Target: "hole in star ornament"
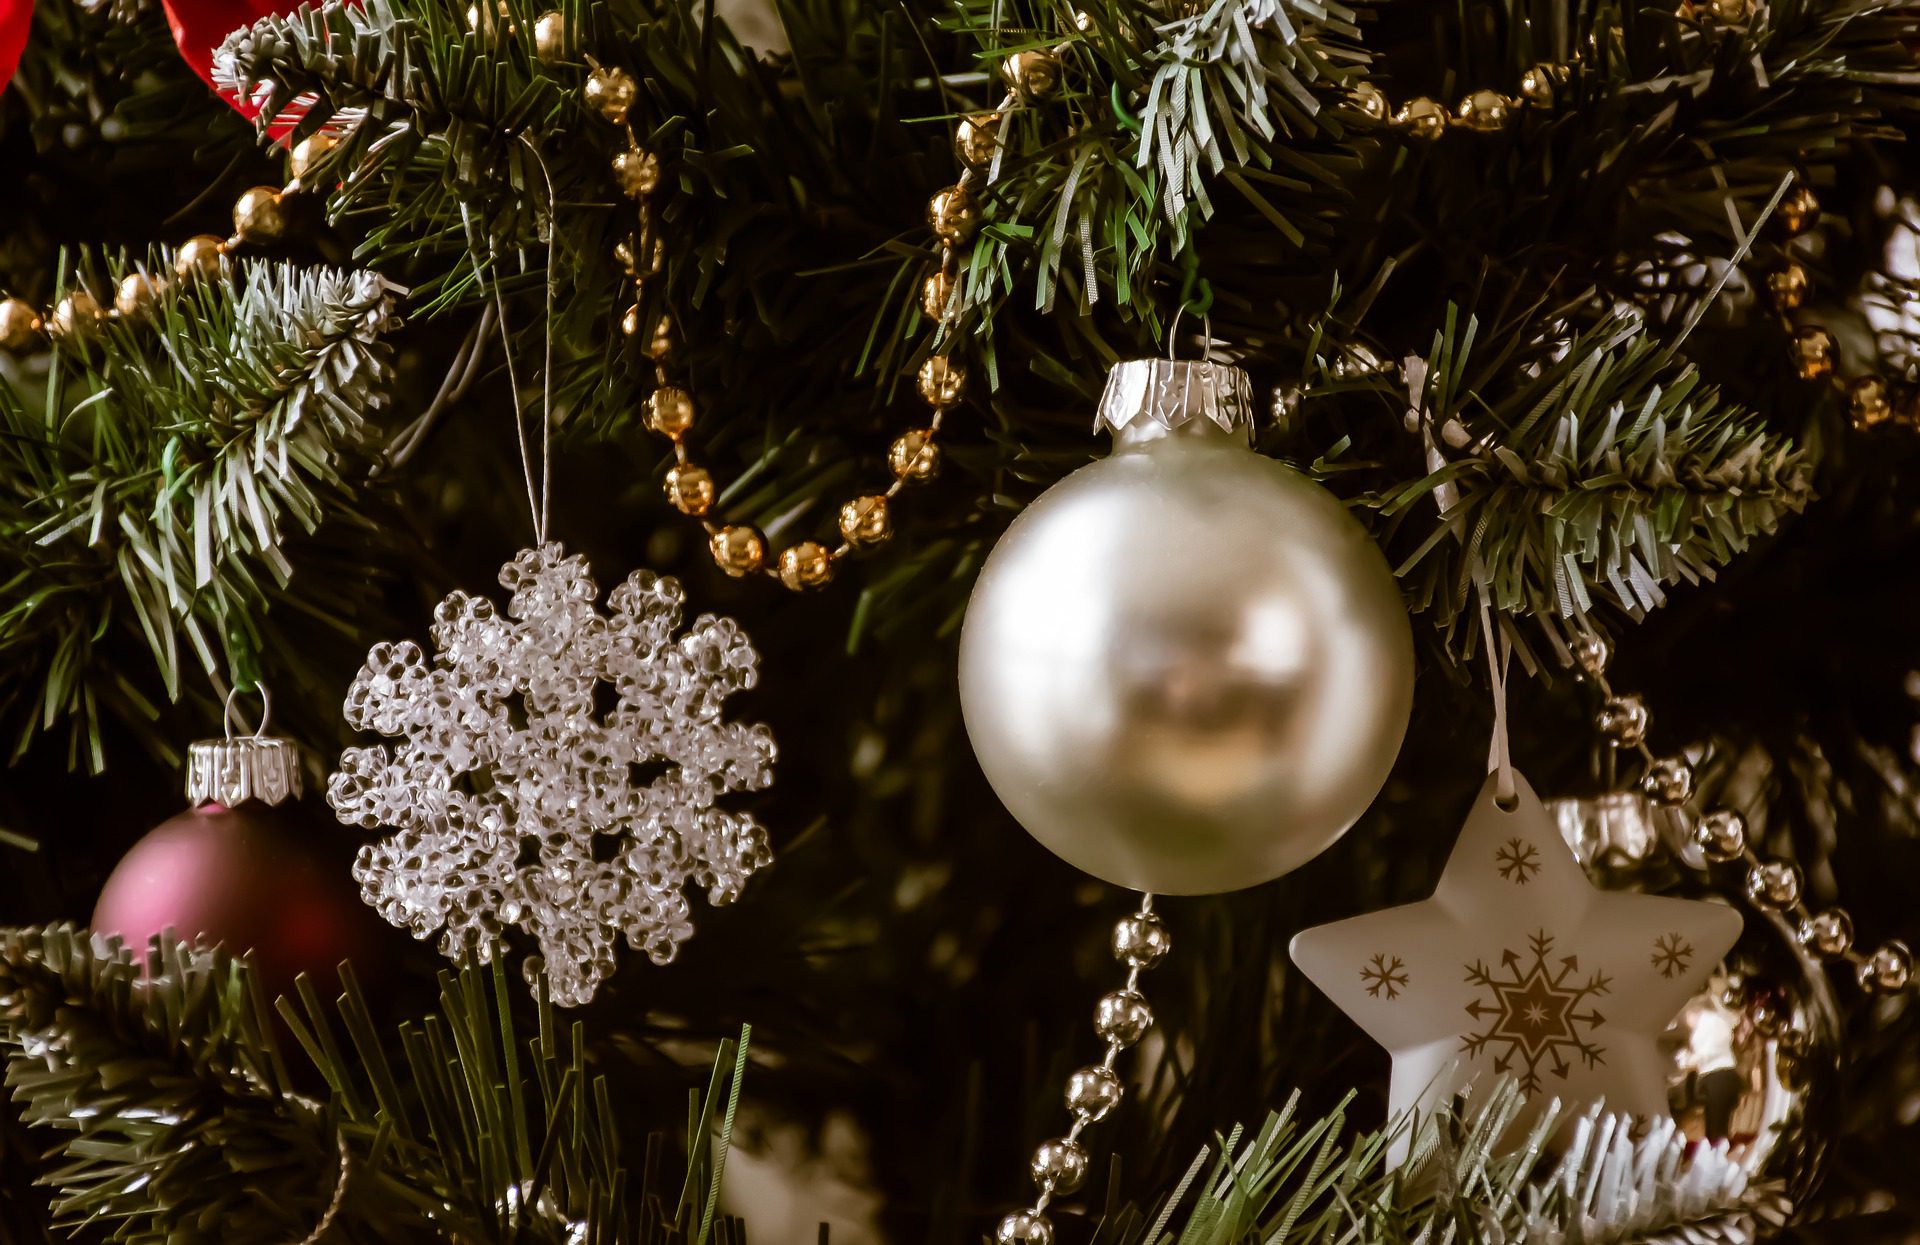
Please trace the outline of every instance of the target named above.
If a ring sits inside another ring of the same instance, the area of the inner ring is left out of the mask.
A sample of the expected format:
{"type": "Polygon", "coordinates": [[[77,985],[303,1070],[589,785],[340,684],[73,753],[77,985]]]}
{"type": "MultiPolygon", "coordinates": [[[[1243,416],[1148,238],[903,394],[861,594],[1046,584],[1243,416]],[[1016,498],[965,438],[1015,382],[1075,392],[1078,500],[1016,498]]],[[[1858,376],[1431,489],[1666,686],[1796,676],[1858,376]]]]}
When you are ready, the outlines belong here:
{"type": "Polygon", "coordinates": [[[1290,955],[1305,975],[1392,1055],[1390,1111],[1433,1113],[1461,1094],[1473,1099],[1510,1078],[1528,1100],[1515,1129],[1527,1127],[1555,1099],[1573,1116],[1581,1105],[1604,1101],[1611,1111],[1665,1118],[1670,1060],[1659,1047],[1663,1032],[1733,946],[1743,928],[1740,913],[1719,904],[1596,889],[1532,788],[1515,775],[1518,797],[1511,811],[1500,808],[1492,775],[1473,806],[1431,899],[1305,930],[1292,940],[1290,955]]]}

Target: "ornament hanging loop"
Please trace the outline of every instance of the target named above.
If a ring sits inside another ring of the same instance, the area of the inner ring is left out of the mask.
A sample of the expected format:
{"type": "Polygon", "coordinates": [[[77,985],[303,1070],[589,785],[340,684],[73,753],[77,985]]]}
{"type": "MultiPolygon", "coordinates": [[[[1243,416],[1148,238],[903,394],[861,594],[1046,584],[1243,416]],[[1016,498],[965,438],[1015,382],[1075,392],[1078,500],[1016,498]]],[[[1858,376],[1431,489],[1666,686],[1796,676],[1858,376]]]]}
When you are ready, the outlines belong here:
{"type": "Polygon", "coordinates": [[[234,703],[243,690],[237,686],[228,692],[224,704],[224,739],[198,741],[190,745],[184,787],[191,806],[213,803],[231,808],[254,799],[273,806],[299,796],[303,786],[298,746],[292,740],[265,735],[270,718],[270,697],[266,684],[257,682],[252,689],[262,697],[262,711],[257,725],[249,735],[234,703]]]}
{"type": "Polygon", "coordinates": [[[250,733],[245,731],[244,719],[239,717],[235,704],[236,698],[242,694],[243,689],[237,684],[226,694],[223,707],[223,723],[225,739],[231,742],[235,737],[235,726],[239,724],[244,737],[257,739],[265,736],[270,719],[271,706],[270,693],[266,684],[257,681],[251,689],[259,694],[262,702],[261,714],[258,723],[250,733]]]}
{"type": "MultiPolygon", "coordinates": [[[[1211,302],[1210,290],[1205,304],[1200,306],[1197,311],[1202,320],[1203,343],[1202,352],[1202,362],[1211,362],[1214,339],[1211,332],[1210,315],[1207,310],[1211,302]]],[[[1177,309],[1169,327],[1167,338],[1167,360],[1171,362],[1176,361],[1176,355],[1179,325],[1189,306],[1189,301],[1184,300],[1177,309]]]]}
{"type": "Polygon", "coordinates": [[[1484,592],[1480,593],[1480,616],[1486,644],[1493,715],[1487,772],[1497,774],[1495,804],[1504,811],[1512,811],[1517,805],[1517,788],[1511,754],[1508,717],[1507,675],[1512,643],[1494,624],[1490,605],[1484,592]]]}

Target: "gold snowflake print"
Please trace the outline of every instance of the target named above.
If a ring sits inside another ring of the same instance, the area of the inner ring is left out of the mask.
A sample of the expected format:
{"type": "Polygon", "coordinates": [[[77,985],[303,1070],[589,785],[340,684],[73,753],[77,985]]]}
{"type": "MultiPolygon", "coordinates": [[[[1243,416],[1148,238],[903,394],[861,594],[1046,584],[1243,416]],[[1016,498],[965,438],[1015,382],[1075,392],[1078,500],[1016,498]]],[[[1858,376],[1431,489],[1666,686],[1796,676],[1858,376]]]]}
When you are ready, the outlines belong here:
{"type": "Polygon", "coordinates": [[[1500,876],[1519,885],[1525,885],[1540,869],[1539,853],[1532,844],[1518,837],[1510,838],[1496,853],[1496,861],[1500,876]]]}
{"type": "Polygon", "coordinates": [[[1409,978],[1399,957],[1389,957],[1382,954],[1375,954],[1368,965],[1361,969],[1360,973],[1369,995],[1377,998],[1383,995],[1389,1000],[1399,997],[1400,991],[1408,984],[1409,978]]]}
{"type": "Polygon", "coordinates": [[[1686,971],[1693,955],[1693,949],[1677,931],[1660,936],[1656,939],[1651,959],[1652,965],[1659,970],[1663,978],[1673,978],[1686,971]]]}
{"type": "Polygon", "coordinates": [[[1470,1057],[1492,1052],[1496,1072],[1514,1072],[1526,1094],[1539,1092],[1543,1072],[1565,1080],[1575,1058],[1594,1068],[1603,1062],[1604,1049],[1592,1040],[1594,1032],[1606,1023],[1592,1000],[1610,991],[1610,979],[1600,971],[1580,980],[1578,956],[1553,957],[1554,938],[1542,930],[1529,937],[1527,953],[1504,950],[1497,969],[1477,960],[1466,967],[1467,981],[1490,997],[1477,997],[1465,1008],[1479,1027],[1462,1038],[1463,1048],[1470,1057]]]}

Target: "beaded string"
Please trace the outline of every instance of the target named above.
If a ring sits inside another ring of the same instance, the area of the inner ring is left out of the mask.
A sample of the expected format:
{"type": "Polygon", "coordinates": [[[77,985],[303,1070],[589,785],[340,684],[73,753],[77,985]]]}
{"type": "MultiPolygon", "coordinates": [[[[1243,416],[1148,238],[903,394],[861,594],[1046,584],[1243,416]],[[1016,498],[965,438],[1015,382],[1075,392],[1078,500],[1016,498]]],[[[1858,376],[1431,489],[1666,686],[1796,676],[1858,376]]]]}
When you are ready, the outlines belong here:
{"type": "Polygon", "coordinates": [[[1373,122],[1392,125],[1414,139],[1427,143],[1438,139],[1451,128],[1482,133],[1501,132],[1517,119],[1523,107],[1545,110],[1553,106],[1556,85],[1566,77],[1566,66],[1542,63],[1522,73],[1517,96],[1489,89],[1476,90],[1463,97],[1451,111],[1442,103],[1426,96],[1415,96],[1394,109],[1387,95],[1371,82],[1362,80],[1347,91],[1347,102],[1373,122]]]}
{"type": "Polygon", "coordinates": [[[1782,236],[1779,261],[1762,276],[1762,293],[1789,338],[1789,349],[1798,376],[1807,382],[1829,381],[1844,391],[1853,425],[1863,431],[1897,420],[1912,425],[1917,414],[1908,401],[1896,404],[1892,386],[1879,374],[1867,373],[1849,377],[1838,371],[1838,345],[1831,331],[1816,323],[1796,323],[1793,314],[1803,306],[1811,289],[1808,272],[1792,252],[1795,242],[1815,229],[1822,211],[1817,196],[1803,174],[1799,174],[1773,216],[1782,236]]]}
{"type": "MultiPolygon", "coordinates": [[[[1864,954],[1855,947],[1853,922],[1846,910],[1837,907],[1814,913],[1803,902],[1803,876],[1797,865],[1785,859],[1761,857],[1752,847],[1744,817],[1732,808],[1712,808],[1691,824],[1691,843],[1709,863],[1741,863],[1746,870],[1745,894],[1757,907],[1781,914],[1810,953],[1849,964],[1862,988],[1876,995],[1893,995],[1909,987],[1913,980],[1913,954],[1905,943],[1895,938],[1864,954]]],[[[1595,723],[1612,748],[1637,752],[1644,764],[1640,787],[1656,805],[1676,809],[1688,803],[1696,792],[1693,765],[1685,756],[1655,756],[1645,741],[1652,717],[1640,695],[1616,693],[1605,675],[1610,653],[1605,640],[1589,632],[1575,639],[1572,652],[1579,670],[1605,697],[1595,723]]]]}
{"type": "Polygon", "coordinates": [[[300,181],[337,143],[336,137],[318,131],[293,146],[289,153],[290,179],[284,187],[256,186],[244,191],[233,205],[233,233],[226,239],[208,233],[185,240],[174,253],[171,274],[132,272],[120,280],[110,301],[104,303],[79,284],[44,312],[19,298],[0,299],[0,350],[19,355],[40,349],[51,339],[75,339],[111,320],[136,320],[148,317],[175,282],[188,282],[220,272],[223,257],[245,246],[262,247],[284,239],[290,223],[285,207],[287,198],[301,189],[300,181]]]}
{"type": "Polygon", "coordinates": [[[1067,1132],[1038,1146],[1029,1166],[1038,1193],[1030,1205],[1004,1216],[994,1233],[997,1245],[1050,1245],[1055,1234],[1047,1210],[1055,1197],[1073,1193],[1084,1184],[1091,1163],[1082,1137],[1088,1127],[1110,1114],[1125,1094],[1115,1067],[1121,1052],[1137,1043],[1153,1025],[1153,1012],[1139,988],[1142,973],[1158,964],[1170,950],[1170,937],[1153,908],[1153,895],[1142,894],[1139,910],[1117,922],[1110,940],[1111,953],[1129,970],[1124,985],[1099,999],[1094,1014],[1094,1032],[1107,1044],[1102,1060],[1070,1074],[1063,1100],[1073,1119],[1067,1132]]]}
{"type": "MultiPolygon", "coordinates": [[[[672,441],[675,460],[663,481],[667,501],[682,513],[699,520],[709,536],[709,551],[719,569],[736,578],[764,573],[794,591],[817,589],[831,583],[838,565],[857,551],[883,545],[893,534],[892,502],[908,486],[933,479],[940,468],[939,436],[949,411],[961,401],[967,380],[964,364],[950,353],[930,353],[917,372],[917,391],[930,410],[924,425],[908,429],[892,442],[887,457],[892,480],[884,491],[859,495],[843,503],[837,516],[838,544],[801,540],[770,556],[767,537],[752,525],[723,522],[711,516],[719,493],[711,472],[692,457],[686,442],[696,420],[696,403],[684,379],[673,375],[674,333],[664,317],[649,333],[647,351],[655,366],[655,384],[646,404],[645,426],[672,441]]],[[[921,308],[933,325],[937,350],[959,315],[961,248],[972,239],[980,222],[976,191],[996,174],[1007,115],[1016,107],[1050,98],[1059,88],[1062,45],[1013,53],[1004,64],[1009,86],[997,110],[967,116],[958,124],[955,145],[962,171],[956,183],[933,194],[927,208],[928,226],[942,248],[937,269],[922,284],[921,308]]],[[[649,206],[661,178],[658,158],[643,149],[627,117],[639,90],[633,75],[616,67],[594,67],[583,88],[587,105],[626,131],[626,148],[613,157],[612,171],[622,193],[638,205],[638,232],[615,248],[637,295],[622,316],[622,331],[631,338],[643,332],[638,295],[643,282],[661,271],[662,250],[649,206]]]]}

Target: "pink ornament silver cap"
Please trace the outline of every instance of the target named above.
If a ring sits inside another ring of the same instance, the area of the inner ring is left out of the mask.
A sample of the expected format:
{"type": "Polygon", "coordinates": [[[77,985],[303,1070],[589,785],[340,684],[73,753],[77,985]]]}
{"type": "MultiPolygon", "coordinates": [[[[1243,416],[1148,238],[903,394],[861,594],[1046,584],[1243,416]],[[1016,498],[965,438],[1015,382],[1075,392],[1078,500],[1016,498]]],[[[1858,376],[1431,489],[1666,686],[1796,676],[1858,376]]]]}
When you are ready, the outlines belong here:
{"type": "Polygon", "coordinates": [[[1098,407],[1094,431],[1109,430],[1128,441],[1153,439],[1203,421],[1245,443],[1251,443],[1255,409],[1251,380],[1238,366],[1210,361],[1184,361],[1153,358],[1122,361],[1113,367],[1098,407]]]}
{"type": "Polygon", "coordinates": [[[231,807],[254,799],[273,806],[301,795],[302,779],[298,746],[290,739],[257,735],[195,742],[190,747],[186,778],[186,793],[191,804],[217,803],[231,807]]]}
{"type": "Polygon", "coordinates": [[[264,684],[253,689],[262,697],[262,714],[253,732],[236,737],[233,733],[237,717],[234,702],[240,690],[229,691],[224,706],[226,738],[194,742],[190,747],[186,777],[186,793],[192,807],[211,802],[230,807],[254,800],[274,806],[302,794],[302,775],[299,750],[293,740],[264,734],[270,715],[270,697],[264,684]]]}

